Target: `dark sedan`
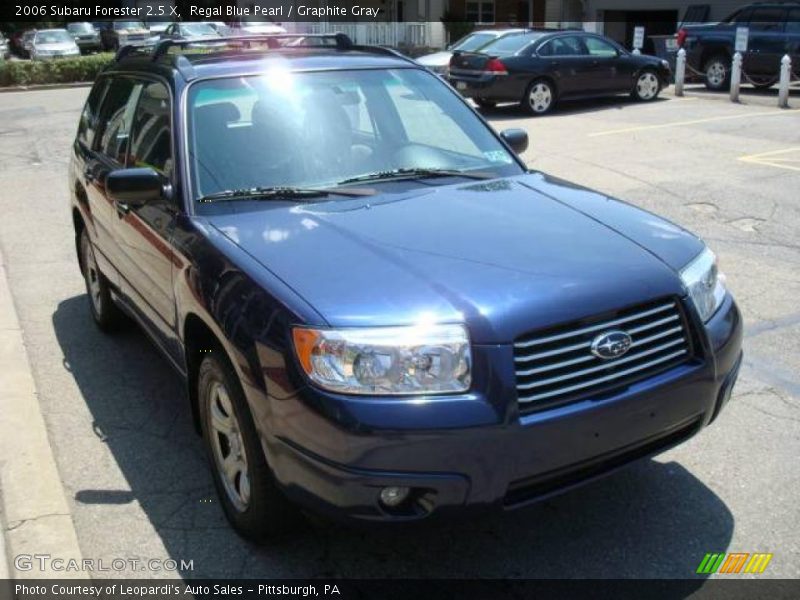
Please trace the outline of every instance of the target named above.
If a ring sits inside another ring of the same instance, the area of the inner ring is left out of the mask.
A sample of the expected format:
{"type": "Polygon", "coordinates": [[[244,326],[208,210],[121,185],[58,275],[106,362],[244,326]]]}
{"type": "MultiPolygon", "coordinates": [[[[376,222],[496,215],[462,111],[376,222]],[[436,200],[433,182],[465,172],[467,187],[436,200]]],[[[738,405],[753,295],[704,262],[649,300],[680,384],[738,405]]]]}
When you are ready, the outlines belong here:
{"type": "Polygon", "coordinates": [[[482,107],[490,107],[500,102],[518,102],[532,114],[543,114],[551,110],[559,100],[615,95],[626,93],[641,101],[652,101],[669,82],[671,74],[669,64],[655,57],[631,54],[613,41],[602,36],[578,31],[536,31],[504,37],[482,48],[480,53],[456,52],[450,62],[450,81],[464,96],[472,98],[482,107]]]}

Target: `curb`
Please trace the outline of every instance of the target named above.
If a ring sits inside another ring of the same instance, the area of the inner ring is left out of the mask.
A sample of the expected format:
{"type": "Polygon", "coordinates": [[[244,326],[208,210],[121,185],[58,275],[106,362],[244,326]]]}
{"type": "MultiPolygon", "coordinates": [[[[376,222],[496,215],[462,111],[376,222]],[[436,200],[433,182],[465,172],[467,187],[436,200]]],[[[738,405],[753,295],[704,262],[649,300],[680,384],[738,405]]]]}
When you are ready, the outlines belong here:
{"type": "Polygon", "coordinates": [[[82,558],[74,526],[48,437],[45,422],[41,412],[21,329],[13,302],[8,281],[6,264],[0,249],[0,389],[4,390],[3,414],[0,420],[0,496],[4,544],[0,540],[0,557],[8,570],[5,576],[15,579],[62,578],[79,578],[81,573],[77,570],[50,571],[41,570],[37,561],[31,561],[31,570],[19,570],[2,553],[3,544],[8,556],[49,554],[51,558],[63,559],[65,565],[71,558],[80,562],[82,558]]]}
{"type": "Polygon", "coordinates": [[[20,85],[18,86],[12,86],[0,87],[0,93],[8,93],[34,91],[47,90],[53,90],[77,88],[88,87],[92,86],[94,82],[76,82],[74,83],[46,84],[38,84],[27,86],[20,85]]]}

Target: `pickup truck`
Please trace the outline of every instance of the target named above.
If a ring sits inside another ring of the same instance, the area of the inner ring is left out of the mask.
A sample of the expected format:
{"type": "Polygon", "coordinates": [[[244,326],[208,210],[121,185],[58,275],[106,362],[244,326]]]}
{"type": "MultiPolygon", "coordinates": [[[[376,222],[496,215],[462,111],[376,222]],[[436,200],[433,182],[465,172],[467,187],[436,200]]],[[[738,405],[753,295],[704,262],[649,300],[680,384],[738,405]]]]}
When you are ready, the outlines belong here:
{"type": "Polygon", "coordinates": [[[735,51],[735,40],[737,28],[746,27],[750,30],[747,51],[743,53],[744,81],[751,83],[758,88],[768,88],[779,80],[780,62],[783,56],[789,54],[794,65],[800,65],[800,2],[774,2],[769,3],[756,3],[742,7],[721,22],[682,26],[677,33],[677,44],[686,50],[688,67],[704,74],[706,86],[712,90],[723,90],[729,88],[732,57],[735,51]]]}

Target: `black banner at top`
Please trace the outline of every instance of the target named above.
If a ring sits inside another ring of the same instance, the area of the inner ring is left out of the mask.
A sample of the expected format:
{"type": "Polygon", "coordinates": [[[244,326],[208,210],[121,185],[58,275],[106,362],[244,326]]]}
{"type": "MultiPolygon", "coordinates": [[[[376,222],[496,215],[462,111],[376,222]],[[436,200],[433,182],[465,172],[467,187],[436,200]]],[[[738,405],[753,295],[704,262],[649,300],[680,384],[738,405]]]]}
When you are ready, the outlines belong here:
{"type": "Polygon", "coordinates": [[[45,23],[128,19],[146,21],[195,21],[204,20],[225,21],[317,22],[334,20],[367,22],[390,21],[395,17],[388,11],[388,3],[374,0],[366,0],[360,4],[357,0],[249,0],[245,1],[233,0],[68,0],[57,2],[42,0],[4,0],[0,6],[0,22],[16,22],[45,23]]]}

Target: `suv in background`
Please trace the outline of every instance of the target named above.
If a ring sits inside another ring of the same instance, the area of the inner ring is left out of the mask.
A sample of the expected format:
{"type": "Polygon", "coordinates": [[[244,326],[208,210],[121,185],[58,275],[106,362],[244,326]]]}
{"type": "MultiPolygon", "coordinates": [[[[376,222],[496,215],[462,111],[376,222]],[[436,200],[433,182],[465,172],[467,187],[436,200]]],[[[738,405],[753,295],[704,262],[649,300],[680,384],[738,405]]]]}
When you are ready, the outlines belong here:
{"type": "Polygon", "coordinates": [[[300,507],[343,519],[393,523],[517,508],[683,442],[712,422],[728,402],[741,362],[742,319],[711,252],[699,238],[654,214],[528,168],[518,155],[527,149],[527,134],[518,128],[497,133],[439,76],[388,48],[356,46],[345,36],[303,34],[224,39],[225,47],[193,51],[191,41],[162,41],[149,50],[127,46],[100,75],[88,95],[71,152],[68,186],[77,257],[87,290],[87,314],[101,329],[112,332],[124,313],[142,326],[185,383],[188,409],[201,433],[222,507],[239,534],[258,540],[292,525],[300,507]]]}
{"type": "Polygon", "coordinates": [[[121,21],[113,21],[107,22],[101,32],[101,40],[103,49],[116,51],[122,46],[133,43],[140,43],[146,41],[150,36],[149,30],[142,21],[130,20],[123,20],[121,21]]]}
{"type": "Polygon", "coordinates": [[[768,88],[779,80],[780,62],[784,55],[789,54],[794,65],[800,64],[800,2],[765,2],[752,4],[741,8],[719,23],[685,25],[677,32],[677,45],[686,49],[688,65],[695,70],[704,73],[706,86],[712,90],[723,90],[729,88],[732,57],[735,50],[735,39],[737,27],[749,27],[748,49],[743,54],[743,70],[749,82],[758,88],[768,88]]]}
{"type": "Polygon", "coordinates": [[[102,49],[101,45],[100,34],[90,22],[76,22],[67,24],[66,28],[68,32],[73,38],[80,49],[81,53],[85,53],[93,51],[99,51],[102,49]]]}

